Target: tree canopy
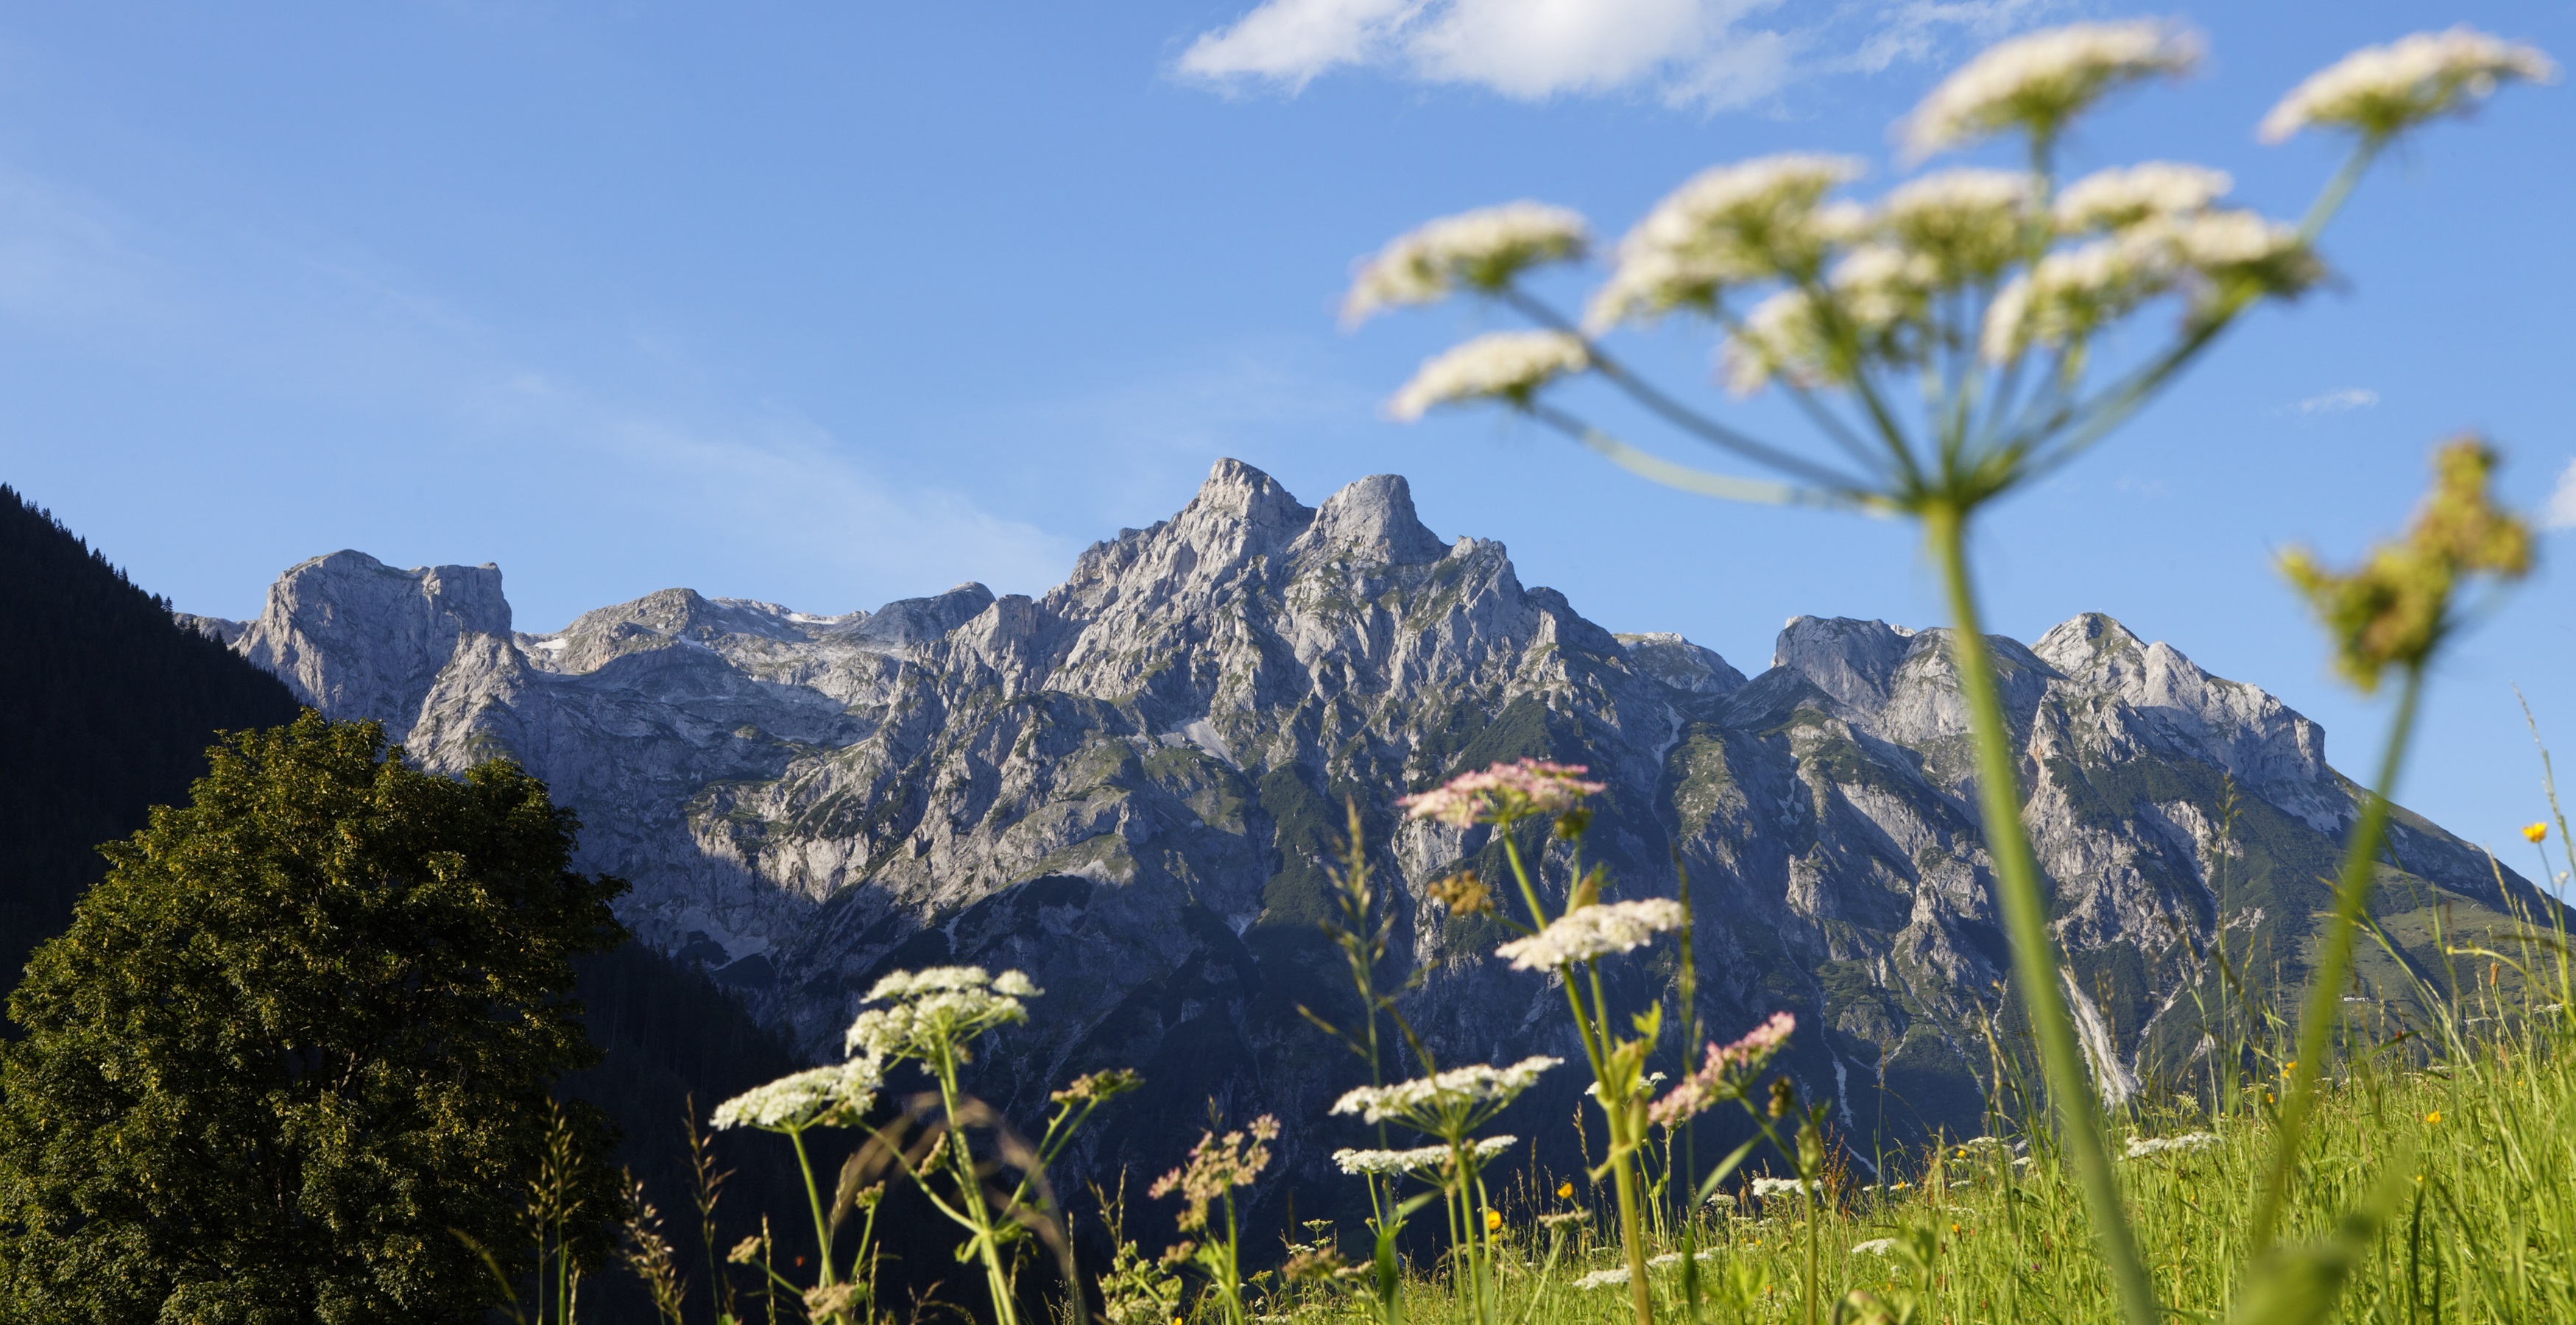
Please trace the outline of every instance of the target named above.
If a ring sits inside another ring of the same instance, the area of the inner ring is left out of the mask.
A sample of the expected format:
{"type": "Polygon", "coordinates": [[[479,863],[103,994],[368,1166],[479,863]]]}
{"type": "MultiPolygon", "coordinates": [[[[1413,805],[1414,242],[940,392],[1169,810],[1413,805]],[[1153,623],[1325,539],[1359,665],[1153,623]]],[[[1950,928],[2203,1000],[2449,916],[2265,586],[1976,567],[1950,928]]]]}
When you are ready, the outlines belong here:
{"type": "MultiPolygon", "coordinates": [[[[10,1319],[34,1321],[346,1322],[448,1321],[475,1315],[495,1291],[489,1273],[458,1232],[506,1257],[519,1246],[528,1179],[537,1171],[554,1079],[597,1060],[572,999],[575,955],[608,949],[624,936],[609,907],[624,882],[568,869],[577,821],[520,768],[496,759],[455,781],[413,769],[374,723],[330,723],[309,711],[288,727],[227,735],[185,807],[154,809],[149,828],[108,847],[109,874],[80,901],[70,930],[40,947],[8,1006],[24,1037],[0,1050],[0,1270],[10,1319]]],[[[606,1160],[611,1131],[594,1108],[572,1106],[590,1156],[583,1199],[601,1239],[621,1202],[606,1160]]]]}

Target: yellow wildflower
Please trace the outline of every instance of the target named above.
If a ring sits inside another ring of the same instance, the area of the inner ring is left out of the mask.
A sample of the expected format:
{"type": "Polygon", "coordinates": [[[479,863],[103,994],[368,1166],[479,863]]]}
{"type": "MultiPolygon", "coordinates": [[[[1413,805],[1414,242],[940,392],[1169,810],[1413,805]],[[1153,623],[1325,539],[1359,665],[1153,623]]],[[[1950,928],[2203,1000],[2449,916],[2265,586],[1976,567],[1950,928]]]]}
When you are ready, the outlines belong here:
{"type": "Polygon", "coordinates": [[[2439,1110],[2435,1110],[2425,1115],[2424,1122],[2431,1125],[2437,1125],[2442,1121],[2442,1116],[2439,1110]]]}
{"type": "Polygon", "coordinates": [[[1574,1193],[1574,1185],[1569,1180],[1561,1183],[1556,1193],[1560,1199],[1570,1199],[1574,1193]]]}
{"type": "Polygon", "coordinates": [[[1489,1209],[1485,1211],[1485,1221],[1486,1229],[1489,1234],[1499,1231],[1503,1224],[1503,1219],[1497,1211],[1489,1209]]]}
{"type": "Polygon", "coordinates": [[[2525,827],[2522,832],[2527,841],[2537,845],[2546,839],[2548,832],[2548,824],[2544,822],[2533,822],[2525,827]]]}

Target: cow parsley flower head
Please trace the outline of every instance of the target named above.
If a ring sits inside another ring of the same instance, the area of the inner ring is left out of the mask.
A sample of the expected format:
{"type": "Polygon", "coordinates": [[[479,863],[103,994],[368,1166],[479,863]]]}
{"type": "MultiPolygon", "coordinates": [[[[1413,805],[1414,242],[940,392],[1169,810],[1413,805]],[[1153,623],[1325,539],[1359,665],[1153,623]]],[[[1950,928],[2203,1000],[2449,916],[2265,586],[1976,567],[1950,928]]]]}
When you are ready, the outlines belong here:
{"type": "Polygon", "coordinates": [[[1724,1100],[1740,1098],[1752,1079],[1788,1041],[1796,1026],[1795,1015],[1781,1010],[1735,1041],[1726,1045],[1708,1044],[1703,1066],[1686,1077],[1662,1099],[1649,1105],[1649,1118],[1669,1129],[1724,1100]]]}
{"type": "Polygon", "coordinates": [[[1337,1100],[1329,1112],[1336,1115],[1359,1114],[1370,1125],[1390,1120],[1422,1132],[1458,1138],[1487,1119],[1535,1083],[1541,1073],[1562,1063],[1560,1057],[1534,1056],[1508,1066],[1471,1065],[1392,1085],[1353,1088],[1337,1100]]]}
{"type": "Polygon", "coordinates": [[[2219,1144],[2219,1137],[2209,1132],[2192,1132],[2169,1137],[2154,1138],[2132,1137],[2126,1145],[2125,1158],[2136,1159],[2171,1152],[2188,1152],[2219,1144]]]}
{"type": "Polygon", "coordinates": [[[859,1057],[837,1065],[814,1068],[777,1079],[726,1101],[713,1112],[710,1125],[719,1130],[747,1127],[786,1132],[813,1126],[855,1126],[883,1084],[881,1064],[872,1057],[859,1057]]]}
{"type": "Polygon", "coordinates": [[[2152,77],[2180,75],[2196,65],[2202,43],[2193,34],[2152,20],[2072,25],[2030,34],[1992,46],[1935,88],[1903,124],[1903,138],[1909,154],[1917,159],[1975,143],[1998,132],[2019,128],[2039,138],[2052,138],[2067,121],[2115,89],[2152,77]]]}
{"type": "Polygon", "coordinates": [[[1487,333],[1428,359],[1388,403],[1388,414],[1401,421],[1416,421],[1433,406],[1491,399],[1525,406],[1537,390],[1558,377],[1587,371],[1592,362],[1581,338],[1553,330],[1487,333]]]}
{"type": "Polygon", "coordinates": [[[1620,1266],[1588,1273],[1575,1280],[1573,1286],[1579,1291],[1590,1291],[1601,1287],[1623,1285],[1629,1282],[1630,1272],[1626,1266],[1620,1266]]]}
{"type": "Polygon", "coordinates": [[[1581,906],[1556,919],[1537,933],[1499,945],[1495,955],[1508,959],[1514,969],[1545,971],[1632,950],[1650,941],[1655,934],[1679,929],[1686,920],[1682,903],[1671,899],[1646,899],[1581,906]]]}
{"type": "Polygon", "coordinates": [[[1887,1256],[1891,1255],[1896,1244],[1894,1238],[1878,1238],[1864,1241],[1853,1245],[1850,1250],[1851,1254],[1887,1256]]]}
{"type": "Polygon", "coordinates": [[[1584,780],[1587,766],[1561,764],[1544,760],[1525,759],[1495,763],[1484,769],[1461,774],[1430,790],[1398,799],[1410,818],[1434,820],[1463,828],[1480,823],[1507,825],[1526,818],[1559,814],[1578,806],[1584,797],[1605,790],[1608,784],[1584,780]]]}
{"type": "Polygon", "coordinates": [[[1902,248],[1931,258],[1945,282],[1964,282],[1990,277],[2028,252],[2039,192],[2038,180],[2027,172],[1959,168],[1924,176],[1897,189],[1883,202],[1879,216],[1881,231],[1902,248]]]}
{"type": "Polygon", "coordinates": [[[1589,244],[1588,228],[1581,215],[1563,208],[1523,201],[1435,220],[1399,238],[1361,265],[1344,302],[1344,321],[1353,325],[1388,307],[1433,302],[1461,289],[1488,292],[1500,290],[1521,272],[1533,266],[1582,257],[1589,244]]]}
{"type": "Polygon", "coordinates": [[[2231,190],[2233,181],[2225,172],[2190,164],[2167,162],[2146,162],[2131,166],[2105,169],[2073,182],[2059,195],[2054,209],[2057,226],[2071,235],[2092,231],[2117,231],[2148,221],[2200,212],[2231,190]]]}
{"type": "Polygon", "coordinates": [[[1825,192],[1862,174],[1863,164],[1854,158],[1808,154],[1784,154],[1708,169],[1659,202],[1620,243],[1615,271],[1588,307],[1586,324],[1598,331],[1631,320],[1650,320],[1679,309],[1709,310],[1727,288],[1783,277],[1795,278],[1816,271],[1831,247],[1858,235],[1866,215],[1853,204],[1822,205],[1825,192]]]}
{"type": "Polygon", "coordinates": [[[1820,1183],[1804,1183],[1793,1177],[1755,1177],[1751,1184],[1751,1191],[1756,1198],[1767,1200],[1782,1197],[1794,1197],[1803,1190],[1812,1194],[1820,1189],[1820,1183]]]}
{"type": "Polygon", "coordinates": [[[2198,213],[2162,222],[2147,237],[2169,243],[2181,262],[2204,280],[2219,283],[2249,282],[2268,294],[2293,295],[2325,279],[2324,266],[2297,228],[2246,210],[2223,210],[2198,213]]]}
{"type": "MultiPolygon", "coordinates": [[[[1884,243],[1868,243],[1853,248],[1833,269],[1828,282],[1836,303],[1857,334],[1881,343],[1900,333],[1928,322],[1932,292],[1942,279],[1941,265],[1924,253],[1884,243]]],[[[1881,352],[1894,352],[1896,347],[1889,344],[1881,352]]]]}
{"type": "Polygon", "coordinates": [[[963,1060],[971,1040],[1000,1025],[1024,1023],[1028,1017],[1022,1000],[1042,994],[1024,973],[1012,969],[995,976],[980,967],[954,966],[893,973],[878,981],[864,1001],[886,1005],[862,1011],[845,1034],[846,1050],[886,1060],[927,1059],[950,1053],[963,1060]]]}
{"type": "MultiPolygon", "coordinates": [[[[1345,1174],[1379,1176],[1405,1174],[1436,1178],[1447,1173],[1453,1165],[1454,1153],[1450,1146],[1443,1144],[1403,1150],[1347,1149],[1335,1151],[1333,1161],[1345,1174]]],[[[1478,1139],[1469,1149],[1472,1160],[1480,1163],[1505,1153],[1518,1143],[1516,1137],[1503,1135],[1478,1139]]]]}
{"type": "Polygon", "coordinates": [[[1772,380],[1781,376],[1802,387],[1847,376],[1831,367],[1828,356],[1828,338],[1813,298],[1804,289],[1787,289],[1776,292],[1755,307],[1721,348],[1721,373],[1729,389],[1740,397],[1755,394],[1772,380]]]}
{"type": "Polygon", "coordinates": [[[2364,48],[2304,80],[2264,117],[2258,133],[2265,142],[2280,142],[2306,128],[2345,129],[2381,141],[2445,114],[2466,113],[2504,83],[2517,80],[2545,83],[2555,79],[2558,67],[2541,51],[2460,26],[2446,32],[2413,34],[2388,45],[2364,48]]]}
{"type": "Polygon", "coordinates": [[[2164,233],[2132,232],[2046,255],[2031,271],[2015,276],[1988,306],[1981,334],[1980,351],[1989,362],[2004,363],[2032,346],[2062,346],[2088,337],[2173,286],[2182,269],[2178,254],[2164,233]]]}

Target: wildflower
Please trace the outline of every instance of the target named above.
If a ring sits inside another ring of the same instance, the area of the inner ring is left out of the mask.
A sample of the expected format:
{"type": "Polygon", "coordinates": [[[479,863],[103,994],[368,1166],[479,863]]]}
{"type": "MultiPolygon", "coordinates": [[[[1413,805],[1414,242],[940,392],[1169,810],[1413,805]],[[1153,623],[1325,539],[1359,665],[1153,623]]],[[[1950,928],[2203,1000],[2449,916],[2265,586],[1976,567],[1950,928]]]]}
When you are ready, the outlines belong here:
{"type": "Polygon", "coordinates": [[[1707,169],[1659,202],[1619,245],[1615,270],[1587,309],[1586,325],[1597,332],[1631,320],[1651,320],[1678,309],[1710,311],[1729,288],[1778,278],[1799,279],[1819,270],[1830,247],[1857,235],[1865,215],[1851,204],[1820,205],[1825,192],[1862,174],[1863,163],[1851,158],[1810,154],[1783,154],[1707,169]]]}
{"type": "Polygon", "coordinates": [[[1539,1074],[1563,1062],[1559,1057],[1533,1056],[1506,1067],[1472,1065],[1389,1086],[1355,1088],[1341,1096],[1330,1109],[1331,1114],[1360,1114],[1367,1123],[1393,1120],[1421,1131],[1439,1134],[1461,1120],[1473,1119],[1457,1130],[1463,1131],[1490,1116],[1534,1084],[1539,1074]]]}
{"type": "Polygon", "coordinates": [[[2435,1110],[2426,1114],[2423,1121],[2429,1125],[2439,1125],[2443,1119],[2439,1110],[2435,1110]]]}
{"type": "Polygon", "coordinates": [[[1246,1130],[1227,1133],[1221,1138],[1209,1130],[1192,1150],[1185,1163],[1156,1181],[1149,1189],[1149,1196],[1160,1198],[1177,1191],[1187,1205],[1177,1218],[1178,1227],[1186,1232],[1205,1229],[1208,1207],[1234,1187],[1250,1185],[1269,1162],[1270,1152],[1266,1143],[1276,1138],[1280,1128],[1275,1116],[1266,1114],[1255,1119],[1246,1130]]]}
{"type": "Polygon", "coordinates": [[[948,1052],[963,1058],[965,1043],[999,1025],[1023,1023],[1028,1018],[1022,999],[1042,994],[1023,973],[1013,970],[994,977],[979,967],[960,966],[900,972],[885,977],[872,988],[865,1001],[889,1005],[862,1011],[847,1031],[844,1044],[850,1051],[888,1060],[929,1059],[948,1052]]]}
{"type": "Polygon", "coordinates": [[[1903,126],[1907,150],[1916,159],[1967,145],[2001,131],[2018,127],[2040,140],[2052,139],[2067,120],[2118,87],[2160,75],[2180,75],[2198,62],[2201,44],[2194,35],[2151,21],[2074,25],[2035,33],[1993,46],[1947,79],[1919,104],[1903,126]]]}
{"type": "MultiPolygon", "coordinates": [[[[1641,1095],[1647,1093],[1667,1079],[1668,1074],[1658,1071],[1649,1074],[1638,1082],[1636,1093],[1641,1095]]],[[[1600,1098],[1600,1083],[1596,1081],[1586,1086],[1584,1093],[1587,1097],[1596,1099],[1600,1098]]]]}
{"type": "Polygon", "coordinates": [[[1587,1211],[1576,1210],[1549,1214],[1540,1216],[1539,1221],[1542,1226],[1552,1230],[1561,1227],[1586,1221],[1590,1217],[1587,1211]]]}
{"type": "Polygon", "coordinates": [[[1131,1069],[1110,1069],[1078,1077],[1064,1089],[1051,1093],[1050,1101],[1060,1103],[1094,1103],[1103,1102],[1142,1087],[1143,1078],[1131,1069]]]}
{"type": "Polygon", "coordinates": [[[1850,1250],[1852,1254],[1864,1254],[1886,1256],[1891,1254],[1896,1244],[1894,1238],[1876,1238],[1853,1245],[1850,1250]]]}
{"type": "Polygon", "coordinates": [[[2535,822],[2525,826],[2521,831],[2527,842],[2535,844],[2543,843],[2548,835],[2549,825],[2545,822],[2535,822]]]}
{"type": "Polygon", "coordinates": [[[2219,1139],[2216,1135],[2205,1132],[2193,1132],[2165,1138],[2132,1138],[2127,1145],[2124,1158],[2135,1159],[2168,1152],[2188,1152],[2218,1144],[2219,1139]]]}
{"type": "Polygon", "coordinates": [[[1561,1183],[1557,1191],[1559,1199],[1570,1199],[1574,1193],[1574,1186],[1569,1179],[1561,1183]]]}
{"type": "Polygon", "coordinates": [[[2303,81],[2265,116],[2258,131],[2265,142],[2279,142],[2306,128],[2333,128],[2354,131],[2371,140],[2385,140],[2417,124],[2451,113],[2464,113],[2508,81],[2550,82],[2556,77],[2556,65],[2535,48],[2505,41],[2462,26],[2446,32],[2412,34],[2392,44],[2361,49],[2303,81]]]}
{"type": "MultiPolygon", "coordinates": [[[[1647,1263],[1650,1269],[1666,1268],[1680,1263],[1683,1257],[1681,1252],[1665,1252],[1649,1259],[1647,1263]]],[[[1718,1254],[1715,1250],[1697,1252],[1693,1259],[1704,1263],[1715,1259],[1718,1254]]]]}
{"type": "Polygon", "coordinates": [[[2058,227],[2069,233],[2122,230],[2149,220],[2177,217],[2201,211],[2232,189],[2232,179],[2227,173],[2195,165],[2166,162],[2148,162],[2129,167],[2104,169],[2070,184],[2057,199],[2053,213],[2058,227]]]}
{"type": "Polygon", "coordinates": [[[1338,1255],[1327,1249],[1316,1247],[1294,1250],[1280,1270],[1281,1277],[1289,1283],[1302,1283],[1328,1280],[1336,1276],[1345,1267],[1338,1255]]]}
{"type": "Polygon", "coordinates": [[[1588,229],[1581,215],[1562,208],[1524,201],[1437,219],[1399,238],[1361,265],[1343,305],[1344,323],[1353,325],[1388,307],[1433,302],[1461,289],[1490,293],[1504,288],[1521,272],[1533,266],[1582,257],[1589,245],[1588,229]]]}
{"type": "MultiPolygon", "coordinates": [[[[1454,1157],[1451,1148],[1445,1144],[1402,1150],[1372,1150],[1342,1149],[1333,1154],[1334,1162],[1344,1173],[1354,1175],[1383,1175],[1400,1173],[1435,1174],[1447,1171],[1454,1157]]],[[[1517,1143],[1517,1137],[1505,1135],[1480,1139],[1469,1148],[1474,1159],[1484,1161],[1504,1153],[1517,1143]]]]}
{"type": "Polygon", "coordinates": [[[1490,890],[1475,870],[1470,869],[1434,882],[1425,888],[1426,896],[1444,906],[1453,917],[1492,912],[1493,906],[1490,890]]]}
{"type": "Polygon", "coordinates": [[[1850,377],[1849,367],[1835,367],[1831,342],[1812,295],[1802,288],[1779,291],[1755,306],[1722,347],[1721,367],[1727,387],[1738,396],[1751,396],[1776,377],[1803,388],[1850,377]]]}
{"type": "Polygon", "coordinates": [[[1416,421],[1433,406],[1496,399],[1524,407],[1538,389],[1558,377],[1586,371],[1592,361],[1579,337],[1556,331],[1488,332],[1427,360],[1388,403],[1388,414],[1401,421],[1416,421]]]}
{"type": "Polygon", "coordinates": [[[1779,1196],[1796,1194],[1803,1188],[1811,1193],[1817,1190],[1819,1185],[1811,1182],[1803,1184],[1796,1178],[1755,1177],[1752,1181],[1752,1194],[1757,1198],[1767,1200],[1779,1196]]]}
{"type": "Polygon", "coordinates": [[[853,1282],[825,1285],[819,1285],[804,1292],[803,1299],[809,1320],[820,1321],[841,1317],[846,1318],[861,1291],[861,1287],[853,1282]]]}
{"type": "Polygon", "coordinates": [[[2172,244],[2160,233],[2123,235],[2047,254],[2027,272],[2014,276],[1990,303],[1981,332],[1980,353],[1991,363],[2005,363],[2035,344],[2056,347],[2080,341],[2173,286],[2182,269],[2172,244]]]}
{"type": "Polygon", "coordinates": [[[762,1239],[756,1235],[744,1238],[732,1248],[727,1257],[728,1262],[734,1264],[747,1264],[759,1255],[762,1245],[762,1239]]]}
{"type": "Polygon", "coordinates": [[[799,1130],[812,1126],[853,1126],[866,1111],[883,1083],[881,1065],[874,1057],[860,1057],[841,1064],[809,1069],[773,1081],[722,1103],[712,1114],[713,1128],[751,1127],[775,1131],[799,1130]]]}
{"type": "Polygon", "coordinates": [[[1485,1225],[1488,1235],[1497,1232],[1502,1228],[1503,1220],[1499,1212],[1489,1208],[1485,1212],[1485,1225]]]}
{"type": "Polygon", "coordinates": [[[2369,692],[2389,665],[2419,667],[2451,626],[2450,598],[2459,580],[2476,573],[2512,580],[2527,573],[2533,556],[2530,530],[2520,519],[2494,506],[2486,487],[2498,457],[2478,438],[2462,436],[2435,452],[2436,487],[2403,539],[2377,549],[2359,569],[2346,573],[2327,572],[2306,552],[2295,549],[2281,557],[2282,571],[2307,597],[2337,639],[2337,668],[2362,691],[2369,692]]]}
{"type": "Polygon", "coordinates": [[[1608,784],[1582,780],[1588,766],[1525,759],[1496,763],[1483,770],[1461,774],[1428,791],[1398,798],[1410,818],[1437,820],[1462,829],[1480,823],[1508,825],[1521,819],[1573,810],[1584,796],[1605,790],[1608,784]]]}
{"type": "Polygon", "coordinates": [[[1650,941],[1654,934],[1679,929],[1686,915],[1680,902],[1670,899],[1644,899],[1578,907],[1557,918],[1537,933],[1499,945],[1495,955],[1508,959],[1517,970],[1552,970],[1607,955],[1630,951],[1650,941]]]}
{"type": "Polygon", "coordinates": [[[1882,205],[1880,229],[1903,249],[1931,258],[1944,282],[1954,283],[1990,278],[2028,252],[2028,233],[2038,198],[2038,181],[2028,173],[1985,169],[1957,169],[1924,176],[1894,191],[1882,205]]]}
{"type": "Polygon", "coordinates": [[[1629,1280],[1629,1270],[1622,1266],[1588,1273],[1576,1280],[1573,1286],[1579,1291],[1588,1291],[1606,1286],[1625,1285],[1629,1280]]]}
{"type": "Polygon", "coordinates": [[[1787,1042],[1797,1023],[1793,1013],[1778,1011],[1736,1041],[1726,1045],[1708,1044],[1702,1067],[1685,1078],[1664,1098],[1649,1106],[1649,1117],[1668,1129],[1724,1100],[1740,1098],[1746,1084],[1787,1042]]]}
{"type": "Polygon", "coordinates": [[[1901,335],[1928,321],[1932,291],[1942,278],[1941,266],[1927,254],[1887,244],[1874,243],[1856,247],[1836,265],[1827,283],[1850,330],[1865,341],[1865,349],[1890,358],[1903,357],[1907,348],[1898,342],[1901,335]]]}
{"type": "Polygon", "coordinates": [[[2296,294],[2324,279],[2325,269],[2296,228],[2245,210],[2198,212],[2162,223],[2152,238],[2168,243],[2180,263],[2202,279],[2223,286],[2248,285],[2265,294],[2296,294]]]}

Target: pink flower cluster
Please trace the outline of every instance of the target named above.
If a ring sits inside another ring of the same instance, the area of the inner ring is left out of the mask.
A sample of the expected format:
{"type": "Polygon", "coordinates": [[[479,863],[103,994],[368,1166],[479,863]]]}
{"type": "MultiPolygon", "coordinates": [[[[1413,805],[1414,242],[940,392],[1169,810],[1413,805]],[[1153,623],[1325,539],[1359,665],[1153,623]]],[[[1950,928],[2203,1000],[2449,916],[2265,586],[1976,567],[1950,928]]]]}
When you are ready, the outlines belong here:
{"type": "Polygon", "coordinates": [[[1527,759],[1496,763],[1481,771],[1463,774],[1438,787],[1398,800],[1410,817],[1432,819],[1463,828],[1479,823],[1508,824],[1524,818],[1561,813],[1576,806],[1584,796],[1605,790],[1607,784],[1582,780],[1589,767],[1527,759]]]}
{"type": "Polygon", "coordinates": [[[1668,1129],[1724,1100],[1740,1097],[1750,1077],[1787,1043],[1797,1024],[1793,1014],[1784,1011],[1775,1013],[1740,1039],[1727,1045],[1708,1044],[1703,1066],[1683,1079],[1663,1098],[1648,1105],[1649,1118],[1668,1129]]]}

